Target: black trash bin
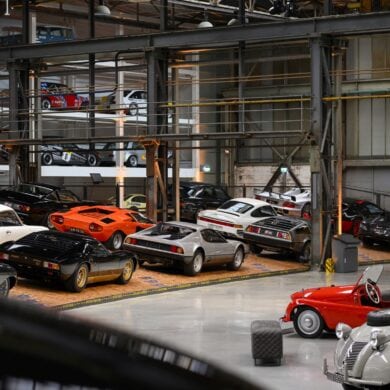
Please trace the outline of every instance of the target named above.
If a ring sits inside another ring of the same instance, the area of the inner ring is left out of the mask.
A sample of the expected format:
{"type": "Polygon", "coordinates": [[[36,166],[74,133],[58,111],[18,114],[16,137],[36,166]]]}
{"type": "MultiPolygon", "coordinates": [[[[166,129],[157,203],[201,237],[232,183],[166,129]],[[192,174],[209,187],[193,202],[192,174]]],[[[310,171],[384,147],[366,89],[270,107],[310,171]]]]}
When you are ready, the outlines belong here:
{"type": "Polygon", "coordinates": [[[348,272],[353,272],[357,271],[358,267],[358,245],[360,244],[360,240],[349,234],[342,234],[340,235],[334,235],[332,242],[332,257],[335,262],[335,272],[345,273],[348,272]]]}

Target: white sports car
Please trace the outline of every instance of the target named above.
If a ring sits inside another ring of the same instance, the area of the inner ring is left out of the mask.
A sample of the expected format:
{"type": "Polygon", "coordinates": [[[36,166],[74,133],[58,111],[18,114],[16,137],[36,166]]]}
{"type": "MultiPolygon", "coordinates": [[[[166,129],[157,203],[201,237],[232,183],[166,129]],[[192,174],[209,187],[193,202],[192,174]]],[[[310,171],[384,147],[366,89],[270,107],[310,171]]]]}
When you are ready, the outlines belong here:
{"type": "Polygon", "coordinates": [[[0,204],[0,244],[4,243],[8,241],[15,241],[31,233],[44,230],[48,230],[48,228],[43,226],[24,225],[14,209],[4,205],[0,204]]]}
{"type": "Polygon", "coordinates": [[[291,216],[299,217],[303,217],[308,214],[309,216],[311,213],[311,191],[299,188],[292,188],[292,189],[281,194],[268,191],[264,191],[259,193],[255,193],[255,198],[266,202],[270,204],[275,208],[278,213],[291,216]]]}
{"type": "Polygon", "coordinates": [[[276,214],[275,210],[267,202],[251,198],[235,198],[227,201],[215,210],[204,210],[199,212],[197,222],[200,225],[215,229],[221,232],[225,236],[233,238],[243,238],[243,232],[249,224],[253,223],[267,217],[275,216],[276,214]]]}

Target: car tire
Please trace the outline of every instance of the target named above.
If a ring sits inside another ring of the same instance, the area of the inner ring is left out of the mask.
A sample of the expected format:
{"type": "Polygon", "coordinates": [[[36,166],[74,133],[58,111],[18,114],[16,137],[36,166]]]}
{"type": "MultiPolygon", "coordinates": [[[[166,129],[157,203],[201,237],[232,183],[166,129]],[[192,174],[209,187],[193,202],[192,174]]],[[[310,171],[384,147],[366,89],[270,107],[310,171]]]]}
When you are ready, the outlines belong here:
{"type": "Polygon", "coordinates": [[[126,166],[129,167],[137,167],[138,165],[138,160],[136,156],[134,155],[132,155],[128,158],[126,166]]]}
{"type": "Polygon", "coordinates": [[[343,389],[346,390],[354,390],[359,389],[359,388],[352,385],[346,384],[342,384],[343,389]]]}
{"type": "Polygon", "coordinates": [[[49,99],[43,99],[41,103],[41,106],[42,110],[50,110],[51,108],[51,104],[49,99]]]}
{"type": "Polygon", "coordinates": [[[52,213],[47,213],[43,219],[41,224],[44,226],[46,226],[50,229],[54,229],[55,228],[50,219],[50,214],[52,213]]]}
{"type": "Polygon", "coordinates": [[[364,246],[369,247],[373,246],[374,242],[374,241],[368,238],[366,238],[362,237],[361,240],[364,246]]]}
{"type": "Polygon", "coordinates": [[[240,246],[236,251],[234,255],[233,261],[227,264],[227,266],[228,270],[235,271],[237,271],[241,266],[244,260],[245,252],[244,254],[244,249],[240,246]]]}
{"type": "Polygon", "coordinates": [[[129,106],[128,113],[129,115],[133,116],[137,115],[138,111],[138,107],[137,104],[133,103],[132,102],[129,106]]]}
{"type": "Polygon", "coordinates": [[[367,324],[368,326],[377,327],[390,326],[390,313],[389,313],[385,310],[379,310],[375,311],[372,311],[367,314],[367,324]]]}
{"type": "Polygon", "coordinates": [[[0,285],[0,296],[3,297],[7,297],[9,293],[10,289],[10,282],[9,278],[6,278],[0,285]]]}
{"type": "Polygon", "coordinates": [[[48,166],[53,165],[54,159],[53,161],[53,157],[51,153],[43,153],[41,157],[41,163],[42,165],[46,165],[48,166]]]}
{"type": "Polygon", "coordinates": [[[184,273],[189,276],[194,276],[200,273],[203,266],[204,259],[204,255],[202,251],[201,250],[197,250],[193,256],[192,260],[188,264],[184,264],[184,273]]]}
{"type": "Polygon", "coordinates": [[[252,243],[249,247],[251,252],[256,255],[262,254],[261,253],[263,250],[263,248],[253,244],[252,243]]]}
{"type": "Polygon", "coordinates": [[[80,292],[86,287],[88,279],[88,275],[89,271],[87,264],[83,263],[76,270],[72,275],[66,282],[65,285],[67,290],[73,292],[80,292]]]}
{"type": "Polygon", "coordinates": [[[360,226],[361,220],[357,219],[352,222],[351,233],[354,237],[357,237],[359,233],[360,226]]]}
{"type": "Polygon", "coordinates": [[[298,261],[302,263],[306,263],[311,261],[311,242],[306,242],[302,250],[298,256],[298,261]]]}
{"type": "Polygon", "coordinates": [[[324,329],[324,322],[320,314],[312,308],[307,307],[299,310],[294,317],[293,323],[295,330],[300,337],[309,338],[315,338],[319,337],[322,333],[324,329]]]}
{"type": "Polygon", "coordinates": [[[90,166],[97,166],[98,160],[95,154],[92,153],[87,155],[87,165],[90,166]]]}
{"type": "Polygon", "coordinates": [[[120,231],[115,231],[112,235],[108,241],[108,247],[113,250],[118,250],[122,248],[124,237],[123,233],[120,231]]]}
{"type": "Polygon", "coordinates": [[[128,261],[124,266],[121,274],[117,281],[120,284],[124,284],[122,285],[128,284],[132,277],[134,270],[134,265],[133,261],[128,261]]]}
{"type": "Polygon", "coordinates": [[[306,203],[303,207],[301,211],[301,217],[306,219],[310,219],[311,217],[311,205],[310,203],[306,203]]]}

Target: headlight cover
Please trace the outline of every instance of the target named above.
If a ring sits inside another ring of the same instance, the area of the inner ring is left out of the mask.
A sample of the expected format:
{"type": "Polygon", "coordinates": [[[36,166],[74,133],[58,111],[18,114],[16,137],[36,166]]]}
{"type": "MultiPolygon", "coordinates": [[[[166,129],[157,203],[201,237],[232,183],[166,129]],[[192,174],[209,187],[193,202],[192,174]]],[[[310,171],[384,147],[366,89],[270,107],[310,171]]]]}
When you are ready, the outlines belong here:
{"type": "Polygon", "coordinates": [[[382,350],[385,343],[386,343],[387,339],[386,335],[379,329],[373,329],[370,335],[370,344],[373,350],[382,350]]]}
{"type": "Polygon", "coordinates": [[[348,325],[344,323],[338,323],[336,327],[336,335],[338,339],[341,339],[346,340],[349,336],[352,330],[352,328],[348,325]]]}

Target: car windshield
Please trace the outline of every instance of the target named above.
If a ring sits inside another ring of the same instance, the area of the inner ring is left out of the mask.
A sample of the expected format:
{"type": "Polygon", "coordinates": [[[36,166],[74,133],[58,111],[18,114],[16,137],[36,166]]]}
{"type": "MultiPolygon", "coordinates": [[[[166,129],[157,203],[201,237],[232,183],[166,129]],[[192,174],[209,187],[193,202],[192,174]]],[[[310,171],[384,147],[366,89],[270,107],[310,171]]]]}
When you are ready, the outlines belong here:
{"type": "Polygon", "coordinates": [[[21,226],[22,224],[19,218],[15,212],[10,210],[8,212],[8,210],[0,213],[0,226],[21,226]]]}
{"type": "Polygon", "coordinates": [[[154,228],[148,229],[147,234],[151,236],[170,235],[169,239],[174,239],[183,238],[190,234],[194,232],[196,230],[183,226],[176,225],[169,223],[159,223],[161,224],[157,224],[154,228]]]}
{"type": "Polygon", "coordinates": [[[374,283],[377,283],[383,271],[383,265],[375,265],[367,268],[365,270],[359,279],[357,284],[364,284],[368,281],[370,281],[374,283]]]}
{"type": "Polygon", "coordinates": [[[14,191],[20,192],[33,195],[42,197],[47,195],[51,193],[53,191],[52,189],[36,185],[26,184],[20,184],[11,188],[14,191]]]}
{"type": "Polygon", "coordinates": [[[229,212],[233,212],[243,214],[250,210],[254,207],[253,205],[243,202],[239,201],[229,200],[219,207],[219,210],[221,210],[229,212]]]}
{"type": "Polygon", "coordinates": [[[135,219],[137,222],[146,223],[154,223],[151,220],[142,214],[140,213],[135,212],[131,214],[131,217],[135,219]]]}
{"type": "Polygon", "coordinates": [[[378,214],[382,214],[383,212],[384,211],[375,205],[371,203],[367,203],[369,204],[366,204],[367,209],[370,214],[374,215],[378,214]]]}

